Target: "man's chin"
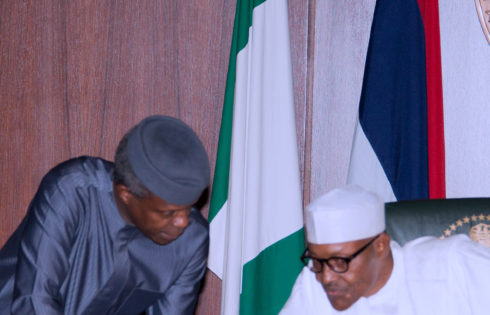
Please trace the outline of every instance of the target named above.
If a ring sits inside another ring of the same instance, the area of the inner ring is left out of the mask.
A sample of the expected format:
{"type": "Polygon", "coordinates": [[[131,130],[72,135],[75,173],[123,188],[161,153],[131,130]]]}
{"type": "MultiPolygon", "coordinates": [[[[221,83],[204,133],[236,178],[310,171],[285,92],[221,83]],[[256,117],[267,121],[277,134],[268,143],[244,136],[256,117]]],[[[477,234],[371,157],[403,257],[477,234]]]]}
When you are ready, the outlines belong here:
{"type": "Polygon", "coordinates": [[[354,302],[348,299],[345,295],[341,295],[341,294],[336,292],[329,293],[327,293],[328,298],[333,308],[339,311],[342,311],[347,309],[352,306],[355,302],[354,300],[354,302]]]}
{"type": "Polygon", "coordinates": [[[157,238],[150,238],[155,244],[160,245],[166,245],[172,242],[175,239],[169,239],[171,240],[167,239],[157,238]]]}
{"type": "Polygon", "coordinates": [[[348,309],[351,305],[337,305],[333,303],[331,303],[332,307],[336,310],[339,311],[343,311],[348,309]]]}
{"type": "Polygon", "coordinates": [[[159,245],[166,245],[172,242],[177,239],[180,235],[176,236],[171,236],[164,233],[157,233],[159,234],[146,235],[147,237],[155,243],[159,245]]]}

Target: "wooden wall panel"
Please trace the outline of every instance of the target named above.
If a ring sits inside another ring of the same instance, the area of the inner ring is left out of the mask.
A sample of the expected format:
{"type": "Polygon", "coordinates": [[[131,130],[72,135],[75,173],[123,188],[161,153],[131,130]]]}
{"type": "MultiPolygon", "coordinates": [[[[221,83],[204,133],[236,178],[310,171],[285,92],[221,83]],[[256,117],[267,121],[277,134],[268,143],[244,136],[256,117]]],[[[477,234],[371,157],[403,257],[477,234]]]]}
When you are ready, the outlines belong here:
{"type": "Polygon", "coordinates": [[[0,168],[1,175],[0,188],[0,245],[4,242],[23,217],[27,206],[43,174],[56,162],[68,157],[69,140],[65,136],[68,130],[66,100],[66,76],[63,59],[66,55],[64,47],[63,33],[58,32],[62,23],[63,12],[59,6],[48,5],[37,1],[30,3],[22,1],[2,1],[0,9],[0,22],[1,53],[0,60],[0,168]]]}
{"type": "Polygon", "coordinates": [[[111,156],[102,153],[102,136],[111,131],[104,123],[104,113],[107,107],[106,100],[107,89],[115,84],[107,80],[107,71],[111,58],[111,54],[109,50],[110,36],[109,31],[114,19],[111,3],[107,1],[86,1],[82,3],[78,1],[58,1],[64,12],[63,21],[58,30],[63,35],[65,54],[59,62],[63,62],[66,73],[66,80],[65,84],[67,119],[68,131],[66,135],[69,146],[68,155],[72,157],[82,154],[109,157],[111,156]]]}
{"type": "MultiPolygon", "coordinates": [[[[43,175],[56,164],[68,158],[86,154],[104,157],[111,160],[118,141],[127,129],[149,114],[164,114],[179,117],[193,127],[203,140],[211,162],[215,158],[234,14],[235,2],[210,0],[204,1],[3,1],[0,5],[0,177],[0,247],[19,223],[43,175]]],[[[206,282],[203,296],[207,296],[199,306],[198,314],[218,314],[220,291],[218,279],[206,282]]],[[[203,212],[207,215],[207,204],[203,212]]]]}
{"type": "Polygon", "coordinates": [[[3,180],[0,184],[1,201],[0,244],[4,242],[20,220],[43,174],[57,163],[70,157],[87,154],[111,159],[118,140],[127,129],[149,114],[164,114],[179,117],[192,126],[203,140],[211,161],[215,156],[234,12],[234,6],[224,1],[146,1],[3,1],[0,7],[1,25],[0,88],[1,168],[3,180]]]}
{"type": "Polygon", "coordinates": [[[309,194],[309,185],[305,183],[305,178],[309,178],[309,167],[308,163],[309,159],[309,154],[306,150],[307,129],[309,125],[307,122],[307,78],[308,58],[307,54],[308,48],[308,35],[309,9],[314,1],[310,0],[302,1],[294,1],[289,1],[289,22],[291,46],[291,54],[293,78],[294,102],[295,106],[296,122],[297,138],[301,181],[303,192],[303,197],[309,194]]]}
{"type": "MultiPolygon", "coordinates": [[[[214,169],[236,1],[218,0],[170,1],[166,0],[108,1],[25,0],[0,2],[0,178],[0,245],[1,247],[22,219],[42,177],[51,167],[68,158],[83,155],[99,156],[111,160],[118,141],[127,130],[145,116],[152,114],[163,114],[178,117],[194,128],[203,141],[214,169]]],[[[290,1],[289,8],[297,129],[302,179],[309,167],[305,159],[306,112],[308,8],[310,1],[290,1]]],[[[221,296],[220,281],[209,271],[199,302],[197,314],[218,314],[221,296]]],[[[206,203],[202,212],[207,215],[208,207],[206,203]]]]}

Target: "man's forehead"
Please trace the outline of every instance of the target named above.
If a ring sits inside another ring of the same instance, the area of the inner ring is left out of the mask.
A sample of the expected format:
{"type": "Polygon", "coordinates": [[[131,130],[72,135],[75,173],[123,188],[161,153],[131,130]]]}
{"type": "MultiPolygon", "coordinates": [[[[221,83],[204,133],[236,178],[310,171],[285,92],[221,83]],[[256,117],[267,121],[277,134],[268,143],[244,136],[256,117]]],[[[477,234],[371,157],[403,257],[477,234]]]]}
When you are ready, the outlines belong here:
{"type": "Polygon", "coordinates": [[[358,245],[363,243],[363,240],[355,240],[355,241],[327,244],[322,244],[308,243],[308,250],[310,253],[312,255],[319,258],[328,258],[332,256],[343,254],[351,254],[353,250],[357,249],[358,245]]]}
{"type": "Polygon", "coordinates": [[[193,202],[189,204],[179,205],[171,203],[159,197],[152,193],[150,193],[150,195],[146,197],[141,198],[142,202],[153,204],[155,208],[159,208],[164,209],[169,211],[173,211],[173,210],[177,211],[190,208],[194,205],[196,201],[193,202]]]}

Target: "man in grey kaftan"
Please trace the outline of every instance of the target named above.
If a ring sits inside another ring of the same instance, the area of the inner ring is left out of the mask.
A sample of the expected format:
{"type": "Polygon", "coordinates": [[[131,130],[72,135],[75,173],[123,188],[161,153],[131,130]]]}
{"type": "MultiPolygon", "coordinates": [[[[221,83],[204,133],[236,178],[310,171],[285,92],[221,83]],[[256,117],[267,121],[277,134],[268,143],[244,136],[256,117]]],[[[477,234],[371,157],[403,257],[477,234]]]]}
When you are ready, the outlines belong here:
{"type": "Polygon", "coordinates": [[[187,125],[169,117],[157,116],[148,118],[135,128],[121,141],[123,154],[116,154],[116,164],[130,164],[130,174],[115,175],[114,164],[99,158],[83,157],[72,159],[57,166],[44,177],[23,221],[0,252],[0,310],[20,314],[139,314],[144,311],[148,314],[193,314],[202,278],[205,272],[208,249],[208,223],[193,205],[208,184],[209,170],[206,153],[197,137],[187,125]],[[145,154],[144,161],[131,156],[130,149],[135,154],[145,154]],[[147,145],[166,147],[157,152],[147,145]],[[136,170],[151,167],[151,172],[141,173],[136,170]],[[184,143],[174,143],[170,138],[181,141],[184,135],[184,143]],[[172,150],[179,151],[177,160],[173,155],[172,150]],[[173,143],[163,145],[160,138],[173,143]],[[189,181],[182,185],[177,180],[189,181]],[[174,168],[168,173],[166,167],[174,168]],[[165,136],[170,131],[177,133],[165,136]],[[124,182],[129,177],[130,185],[124,182]]]}

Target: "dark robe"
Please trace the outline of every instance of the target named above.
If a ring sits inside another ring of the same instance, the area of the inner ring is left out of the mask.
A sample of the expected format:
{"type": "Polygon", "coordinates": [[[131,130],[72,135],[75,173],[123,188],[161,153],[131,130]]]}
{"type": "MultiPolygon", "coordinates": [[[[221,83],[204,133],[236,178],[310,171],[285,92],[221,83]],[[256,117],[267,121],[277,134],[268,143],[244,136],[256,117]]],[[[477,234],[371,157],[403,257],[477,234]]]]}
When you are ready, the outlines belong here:
{"type": "Polygon", "coordinates": [[[196,209],[192,209],[188,227],[179,238],[166,245],[158,245],[147,238],[135,227],[126,224],[120,216],[113,197],[113,164],[98,158],[82,157],[64,162],[53,169],[44,177],[23,221],[0,252],[0,311],[10,310],[15,314],[137,314],[145,310],[147,314],[193,314],[201,280],[205,272],[208,249],[208,223],[196,209]]]}

